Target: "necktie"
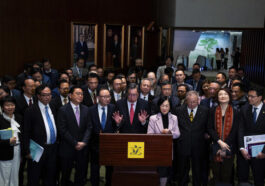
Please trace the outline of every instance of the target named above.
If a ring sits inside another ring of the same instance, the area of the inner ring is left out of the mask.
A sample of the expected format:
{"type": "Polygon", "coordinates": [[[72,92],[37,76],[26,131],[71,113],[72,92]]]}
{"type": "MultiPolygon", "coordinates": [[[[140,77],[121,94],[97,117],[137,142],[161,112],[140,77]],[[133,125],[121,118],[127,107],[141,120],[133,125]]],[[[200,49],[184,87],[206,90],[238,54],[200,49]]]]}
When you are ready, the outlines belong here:
{"type": "Polygon", "coordinates": [[[194,118],[193,114],[193,110],[191,110],[189,117],[191,122],[192,122],[194,118]]]}
{"type": "Polygon", "coordinates": [[[67,104],[68,101],[67,98],[64,98],[63,101],[64,105],[67,104]]]}
{"type": "Polygon", "coordinates": [[[29,106],[33,105],[32,104],[32,98],[30,98],[29,101],[29,106]]]}
{"type": "Polygon", "coordinates": [[[117,101],[120,100],[120,94],[117,94],[117,101]]]}
{"type": "Polygon", "coordinates": [[[254,107],[253,116],[253,123],[255,124],[256,123],[257,115],[257,109],[259,108],[254,107]]]}
{"type": "Polygon", "coordinates": [[[75,116],[79,127],[80,122],[80,118],[79,107],[77,106],[74,108],[76,109],[75,114],[75,116]]]}
{"type": "Polygon", "coordinates": [[[144,96],[144,100],[146,100],[146,96],[144,96]]]}
{"type": "Polygon", "coordinates": [[[131,104],[130,113],[130,122],[132,126],[134,115],[134,107],[133,109],[134,105],[135,104],[131,104]]]}
{"type": "Polygon", "coordinates": [[[45,106],[45,111],[46,117],[50,131],[50,143],[53,144],[54,144],[55,140],[56,142],[55,130],[53,126],[53,123],[50,117],[48,110],[48,106],[45,106]]]}
{"type": "Polygon", "coordinates": [[[95,105],[97,102],[96,94],[94,92],[93,95],[93,101],[95,105]]]}
{"type": "Polygon", "coordinates": [[[104,130],[106,122],[106,116],[105,109],[106,108],[102,107],[102,111],[101,122],[102,130],[104,130]]]}

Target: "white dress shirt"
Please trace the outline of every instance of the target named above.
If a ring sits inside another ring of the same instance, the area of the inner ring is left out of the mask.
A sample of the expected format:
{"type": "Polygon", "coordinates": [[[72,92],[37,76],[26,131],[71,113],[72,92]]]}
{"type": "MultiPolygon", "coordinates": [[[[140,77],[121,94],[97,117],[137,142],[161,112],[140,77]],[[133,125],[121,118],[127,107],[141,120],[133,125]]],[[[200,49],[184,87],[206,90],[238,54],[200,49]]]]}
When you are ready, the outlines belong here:
{"type": "MultiPolygon", "coordinates": [[[[262,101],[256,108],[255,106],[256,109],[257,107],[256,113],[257,113],[256,118],[256,122],[257,120],[259,115],[262,107],[263,105],[262,101]]],[[[252,114],[254,111],[254,107],[253,105],[252,108],[252,114]]]]}
{"type": "Polygon", "coordinates": [[[25,99],[28,105],[29,105],[29,101],[31,98],[32,101],[32,105],[34,102],[33,101],[33,97],[30,98],[28,97],[24,94],[25,99]]]}
{"type": "Polygon", "coordinates": [[[133,104],[133,106],[134,112],[135,112],[137,101],[135,102],[131,102],[127,101],[129,114],[130,115],[131,104],[133,104]]]}
{"type": "Polygon", "coordinates": [[[142,95],[144,94],[140,93],[140,98],[146,101],[148,101],[148,94],[146,95],[142,95]]]}
{"type": "Polygon", "coordinates": [[[190,115],[191,111],[192,110],[193,110],[193,117],[194,119],[198,108],[198,106],[194,108],[195,109],[191,109],[187,107],[188,109],[188,115],[190,115]]]}
{"type": "Polygon", "coordinates": [[[121,93],[116,93],[114,90],[113,92],[115,100],[116,101],[120,100],[122,97],[122,93],[120,92],[121,93]],[[118,98],[119,95],[119,100],[118,98]]]}
{"type": "Polygon", "coordinates": [[[64,96],[60,95],[60,100],[61,98],[62,105],[65,105],[64,100],[66,98],[67,100],[67,104],[69,102],[69,98],[68,97],[62,97],[64,96]]]}

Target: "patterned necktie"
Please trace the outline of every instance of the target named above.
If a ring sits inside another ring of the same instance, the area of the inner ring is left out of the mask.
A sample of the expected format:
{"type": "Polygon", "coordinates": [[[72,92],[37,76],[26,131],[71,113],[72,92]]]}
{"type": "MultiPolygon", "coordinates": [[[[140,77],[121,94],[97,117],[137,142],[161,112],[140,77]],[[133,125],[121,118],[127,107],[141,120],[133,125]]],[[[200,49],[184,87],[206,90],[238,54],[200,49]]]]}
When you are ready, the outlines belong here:
{"type": "Polygon", "coordinates": [[[32,104],[32,98],[30,98],[29,101],[29,106],[33,105],[32,104]]]}
{"type": "Polygon", "coordinates": [[[53,128],[53,123],[50,117],[48,110],[48,106],[45,106],[45,111],[46,117],[50,131],[50,144],[54,144],[56,140],[55,131],[54,126],[53,128]]]}
{"type": "Polygon", "coordinates": [[[132,126],[134,115],[134,104],[131,104],[130,113],[130,122],[132,126]]]}
{"type": "Polygon", "coordinates": [[[78,124],[79,127],[80,122],[80,118],[79,107],[77,106],[74,108],[76,109],[75,114],[76,120],[78,124]]]}
{"type": "Polygon", "coordinates": [[[259,108],[254,107],[253,116],[253,122],[255,125],[257,118],[257,109],[259,108]]]}
{"type": "Polygon", "coordinates": [[[67,104],[68,101],[67,98],[64,98],[63,101],[64,105],[67,104]]]}
{"type": "Polygon", "coordinates": [[[106,122],[106,116],[105,109],[106,108],[102,107],[102,111],[101,122],[102,130],[104,130],[106,122]]]}
{"type": "Polygon", "coordinates": [[[193,114],[193,110],[191,110],[189,117],[191,122],[192,122],[194,118],[193,114]]]}

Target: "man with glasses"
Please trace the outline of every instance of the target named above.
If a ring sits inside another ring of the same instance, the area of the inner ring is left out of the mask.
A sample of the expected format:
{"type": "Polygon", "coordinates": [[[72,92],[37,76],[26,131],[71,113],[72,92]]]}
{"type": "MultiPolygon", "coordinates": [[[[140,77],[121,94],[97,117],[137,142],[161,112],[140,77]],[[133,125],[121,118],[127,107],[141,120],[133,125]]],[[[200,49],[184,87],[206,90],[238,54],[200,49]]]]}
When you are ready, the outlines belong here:
{"type": "Polygon", "coordinates": [[[115,103],[124,97],[124,93],[123,93],[121,88],[122,84],[122,78],[121,76],[117,76],[113,78],[113,88],[110,92],[111,98],[111,103],[113,104],[117,104],[115,103]]]}
{"type": "Polygon", "coordinates": [[[134,83],[131,83],[128,88],[127,99],[123,99],[118,101],[116,104],[116,111],[113,115],[113,119],[115,120],[117,126],[120,133],[146,133],[147,131],[147,126],[148,122],[147,120],[149,116],[149,109],[148,102],[143,100],[139,98],[138,86],[134,83]]]}
{"type": "Polygon", "coordinates": [[[191,85],[184,82],[186,77],[186,76],[183,70],[176,70],[175,75],[176,84],[175,82],[172,86],[173,91],[172,89],[173,95],[177,96],[175,95],[177,95],[177,90],[179,85],[184,84],[188,86],[189,90],[192,90],[193,88],[191,85]]]}
{"type": "Polygon", "coordinates": [[[257,157],[252,157],[244,147],[244,136],[261,135],[265,135],[265,106],[262,101],[263,89],[257,88],[250,88],[248,92],[248,99],[249,103],[242,107],[241,112],[242,118],[239,127],[238,137],[239,141],[239,146],[241,153],[243,157],[240,162],[239,166],[241,171],[240,173],[244,173],[245,170],[247,177],[238,181],[243,182],[248,182],[248,165],[250,164],[254,178],[254,182],[255,186],[264,186],[265,172],[265,147],[263,147],[262,151],[258,153],[257,157]]]}
{"type": "MultiPolygon", "coordinates": [[[[89,108],[89,116],[90,120],[89,120],[92,126],[91,147],[91,180],[92,186],[99,186],[100,176],[100,171],[99,173],[100,168],[99,161],[99,134],[102,133],[114,133],[116,129],[113,124],[114,122],[112,118],[112,116],[115,110],[115,106],[111,104],[110,103],[111,98],[110,91],[106,88],[101,88],[99,91],[98,100],[98,104],[96,104],[89,108]]],[[[111,179],[112,167],[106,166],[106,185],[109,186],[111,185],[111,179]]]]}
{"type": "Polygon", "coordinates": [[[138,83],[136,82],[137,78],[136,73],[135,71],[129,71],[127,76],[127,80],[128,84],[133,83],[138,83]]]}
{"type": "Polygon", "coordinates": [[[24,120],[24,133],[23,137],[24,147],[24,152],[28,160],[28,186],[35,186],[40,184],[40,179],[43,178],[43,186],[56,186],[55,176],[56,178],[57,139],[58,133],[55,121],[55,109],[49,104],[51,100],[51,92],[50,88],[46,85],[40,85],[36,90],[38,102],[27,109],[25,113],[24,120]],[[37,162],[32,159],[30,151],[30,140],[32,140],[44,148],[44,151],[39,161],[37,162]]]}
{"type": "Polygon", "coordinates": [[[72,86],[69,92],[70,102],[60,108],[58,114],[57,118],[58,128],[61,135],[59,150],[59,154],[61,161],[62,176],[61,179],[61,185],[68,185],[71,173],[72,168],[75,167],[75,172],[74,185],[84,186],[85,184],[86,172],[88,164],[87,155],[88,143],[91,133],[91,124],[89,121],[89,114],[88,107],[82,104],[83,98],[83,92],[81,88],[77,86],[72,86]]]}
{"type": "Polygon", "coordinates": [[[216,81],[214,81],[210,83],[208,91],[209,91],[209,96],[211,97],[202,100],[200,103],[202,105],[206,107],[211,108],[217,106],[217,94],[221,87],[220,83],[216,81]]]}

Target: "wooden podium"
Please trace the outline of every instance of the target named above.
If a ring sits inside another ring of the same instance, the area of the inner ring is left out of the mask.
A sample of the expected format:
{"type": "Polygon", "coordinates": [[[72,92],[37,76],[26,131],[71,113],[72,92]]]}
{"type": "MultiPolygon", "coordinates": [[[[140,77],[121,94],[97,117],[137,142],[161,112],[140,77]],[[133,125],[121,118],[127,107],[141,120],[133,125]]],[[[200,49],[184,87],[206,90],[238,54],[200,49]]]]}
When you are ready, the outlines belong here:
{"type": "Polygon", "coordinates": [[[124,185],[129,186],[133,185],[142,186],[154,186],[159,185],[159,176],[156,171],[158,166],[172,166],[172,135],[148,134],[111,134],[101,133],[100,136],[100,145],[99,157],[100,165],[112,166],[114,167],[114,171],[112,175],[112,186],[119,186],[124,185]]]}

